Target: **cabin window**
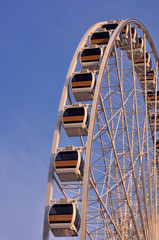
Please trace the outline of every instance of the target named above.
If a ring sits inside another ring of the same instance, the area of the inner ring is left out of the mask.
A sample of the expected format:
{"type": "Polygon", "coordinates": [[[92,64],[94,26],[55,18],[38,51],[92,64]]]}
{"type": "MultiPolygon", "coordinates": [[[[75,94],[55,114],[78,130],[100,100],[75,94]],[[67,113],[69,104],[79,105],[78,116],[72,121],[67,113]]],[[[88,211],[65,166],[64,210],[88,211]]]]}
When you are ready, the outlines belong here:
{"type": "Polygon", "coordinates": [[[79,213],[77,207],[76,210],[76,216],[74,224],[77,230],[78,232],[80,228],[80,222],[81,222],[79,213]]]}
{"type": "Polygon", "coordinates": [[[71,204],[55,204],[55,206],[54,204],[50,210],[49,215],[62,215],[69,214],[73,214],[73,205],[71,204]]]}
{"type": "Polygon", "coordinates": [[[135,33],[135,29],[133,28],[131,28],[131,33],[134,34],[135,33]]]}
{"type": "Polygon", "coordinates": [[[77,108],[67,108],[64,112],[63,117],[70,116],[84,116],[85,112],[83,107],[79,108],[81,107],[77,108]]]}
{"type": "Polygon", "coordinates": [[[138,38],[139,44],[143,43],[142,42],[142,38],[138,38]]]}
{"type": "Polygon", "coordinates": [[[89,119],[89,114],[87,114],[86,125],[88,129],[89,125],[89,123],[90,117],[89,119]]]}
{"type": "Polygon", "coordinates": [[[72,82],[83,81],[91,81],[92,79],[92,74],[90,73],[86,73],[84,74],[75,74],[72,79],[72,82]]]}
{"type": "Polygon", "coordinates": [[[82,176],[83,176],[84,168],[84,161],[82,155],[81,156],[81,160],[79,169],[80,171],[82,176]]]}
{"type": "Polygon", "coordinates": [[[154,96],[154,92],[147,92],[148,97],[150,97],[154,96]]]}
{"type": "Polygon", "coordinates": [[[93,49],[84,49],[82,52],[81,56],[85,56],[94,55],[101,55],[101,51],[100,48],[95,48],[93,49]]]}
{"type": "Polygon", "coordinates": [[[56,161],[64,161],[67,160],[65,161],[72,160],[77,160],[78,158],[78,152],[76,151],[62,151],[58,153],[56,157],[56,161]]]}
{"type": "Polygon", "coordinates": [[[106,28],[108,30],[112,30],[117,29],[115,28],[119,25],[116,23],[112,23],[114,24],[105,24],[100,28],[106,28]]]}

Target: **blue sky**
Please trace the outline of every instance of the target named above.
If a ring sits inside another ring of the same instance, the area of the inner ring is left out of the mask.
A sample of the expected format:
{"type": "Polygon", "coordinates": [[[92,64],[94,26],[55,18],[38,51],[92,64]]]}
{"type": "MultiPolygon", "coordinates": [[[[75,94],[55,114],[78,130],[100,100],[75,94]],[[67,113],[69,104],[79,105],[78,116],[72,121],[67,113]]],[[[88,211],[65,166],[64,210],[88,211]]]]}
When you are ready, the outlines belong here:
{"type": "Polygon", "coordinates": [[[150,33],[157,49],[159,49],[159,37],[158,16],[159,2],[154,0],[150,1],[144,1],[114,0],[110,1],[102,0],[23,0],[0,0],[0,167],[1,171],[0,176],[0,231],[1,239],[6,240],[38,240],[42,238],[42,232],[46,187],[49,162],[53,132],[55,125],[56,117],[61,94],[67,72],[75,50],[80,40],[89,27],[98,22],[117,19],[137,18],[144,24],[150,33]]]}

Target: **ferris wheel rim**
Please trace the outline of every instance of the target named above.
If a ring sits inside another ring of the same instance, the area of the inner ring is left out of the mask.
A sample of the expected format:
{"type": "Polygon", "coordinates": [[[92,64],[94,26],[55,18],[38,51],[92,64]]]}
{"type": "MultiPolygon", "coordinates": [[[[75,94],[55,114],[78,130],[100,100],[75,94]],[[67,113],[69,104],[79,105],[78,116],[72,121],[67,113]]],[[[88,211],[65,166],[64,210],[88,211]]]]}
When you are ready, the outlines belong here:
{"type": "MultiPolygon", "coordinates": [[[[100,66],[97,83],[92,104],[92,108],[90,120],[89,131],[87,139],[87,143],[86,147],[87,149],[85,161],[86,162],[84,175],[83,186],[83,196],[85,196],[86,191],[88,194],[88,188],[86,188],[87,183],[88,185],[88,180],[89,176],[87,177],[88,172],[89,174],[89,167],[90,163],[89,163],[91,152],[92,142],[92,138],[94,129],[95,115],[96,117],[97,102],[99,98],[99,95],[104,72],[105,70],[106,62],[108,61],[110,53],[113,47],[113,45],[117,36],[120,32],[123,27],[130,24],[134,24],[138,25],[141,30],[145,33],[146,33],[147,39],[153,51],[154,57],[155,55],[156,62],[158,62],[158,55],[155,47],[150,35],[147,30],[141,22],[135,19],[129,19],[122,21],[115,30],[111,37],[106,49],[100,66]]],[[[71,76],[75,68],[78,58],[80,52],[82,48],[85,44],[88,38],[92,31],[96,30],[98,27],[105,23],[106,22],[101,22],[92,26],[86,33],[83,37],[78,46],[73,57],[68,71],[61,98],[57,118],[53,141],[51,153],[50,164],[50,169],[54,169],[54,161],[53,163],[54,156],[58,143],[59,136],[60,132],[62,111],[65,104],[67,95],[68,87],[70,82],[71,76]]],[[[86,233],[86,223],[82,222],[81,226],[81,230],[85,235],[86,233]]],[[[86,219],[86,218],[82,216],[87,212],[83,209],[81,213],[82,219],[86,219]]],[[[48,199],[47,200],[47,204],[49,203],[50,205],[50,195],[47,190],[48,199]]],[[[50,179],[52,179],[52,176],[48,176],[48,181],[50,185],[50,179]]],[[[80,238],[80,239],[84,239],[82,234],[81,233],[80,238]]],[[[52,192],[52,186],[49,185],[49,190],[50,188],[52,192]]],[[[84,198],[85,197],[82,197],[82,203],[84,198]]],[[[82,208],[85,209],[85,206],[82,208]]]]}

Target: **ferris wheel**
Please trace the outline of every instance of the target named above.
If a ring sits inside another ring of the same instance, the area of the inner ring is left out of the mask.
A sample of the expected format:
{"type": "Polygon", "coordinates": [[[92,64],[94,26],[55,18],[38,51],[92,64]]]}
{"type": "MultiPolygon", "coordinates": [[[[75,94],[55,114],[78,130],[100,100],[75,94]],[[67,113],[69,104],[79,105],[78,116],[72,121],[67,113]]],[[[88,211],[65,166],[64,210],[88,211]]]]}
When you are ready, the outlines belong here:
{"type": "Polygon", "coordinates": [[[62,94],[58,112],[51,153],[46,196],[43,236],[43,240],[55,239],[57,237],[68,239],[93,240],[119,239],[158,240],[159,230],[157,234],[159,204],[158,199],[159,192],[157,179],[159,171],[159,93],[157,89],[158,67],[158,55],[150,35],[142,23],[135,19],[100,22],[91,27],[84,35],[75,52],[67,75],[62,94]]]}

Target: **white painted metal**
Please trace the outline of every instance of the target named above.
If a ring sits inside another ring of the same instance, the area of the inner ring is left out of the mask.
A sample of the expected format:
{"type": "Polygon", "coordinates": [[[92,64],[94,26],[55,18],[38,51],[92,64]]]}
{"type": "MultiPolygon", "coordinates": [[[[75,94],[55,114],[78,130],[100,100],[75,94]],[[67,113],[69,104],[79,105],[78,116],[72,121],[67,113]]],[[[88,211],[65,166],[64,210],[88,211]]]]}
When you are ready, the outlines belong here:
{"type": "MultiPolygon", "coordinates": [[[[140,92],[136,83],[136,75],[133,60],[133,46],[130,30],[130,36],[131,54],[129,51],[129,60],[131,55],[132,59],[132,66],[133,87],[128,96],[124,92],[123,78],[125,69],[122,67],[126,60],[123,52],[120,57],[118,57],[115,44],[117,38],[123,27],[128,25],[131,29],[131,23],[142,29],[144,36],[144,42],[147,38],[157,64],[158,62],[158,55],[152,40],[148,32],[142,23],[135,19],[128,19],[120,23],[113,33],[105,50],[103,58],[100,65],[97,82],[94,94],[92,106],[88,107],[91,113],[88,136],[86,146],[81,136],[81,141],[85,154],[85,163],[83,183],[62,184],[57,180],[54,170],[54,160],[59,141],[62,114],[68,96],[71,105],[72,101],[68,89],[71,78],[76,66],[79,55],[88,40],[88,38],[95,30],[106,22],[96,24],[88,30],[82,39],[77,49],[73,58],[68,72],[59,107],[51,154],[46,197],[44,224],[43,240],[49,240],[49,228],[47,219],[48,211],[52,201],[53,181],[55,181],[65,198],[69,197],[69,193],[73,194],[79,205],[81,204],[81,219],[80,240],[86,240],[86,232],[89,239],[113,239],[150,239],[157,240],[157,181],[156,158],[156,149],[155,145],[156,135],[156,122],[153,130],[151,128],[151,137],[154,142],[154,146],[149,146],[150,138],[148,127],[148,120],[150,113],[146,96],[147,92],[147,87],[146,82],[143,90],[146,103],[144,106],[140,106],[140,92]],[[120,100],[121,106],[114,112],[113,107],[112,88],[109,73],[113,73],[113,66],[117,67],[116,71],[119,85],[116,88],[116,94],[120,93],[120,100]],[[122,152],[118,151],[115,139],[117,136],[117,132],[120,125],[122,126],[122,152]],[[96,156],[103,159],[103,166],[91,165],[92,151],[96,151],[96,156]],[[110,156],[109,167],[106,153],[107,149],[103,133],[107,133],[112,147],[109,151],[110,156]],[[101,90],[104,77],[107,73],[108,89],[108,93],[103,97],[101,90]],[[130,104],[128,99],[132,97],[133,104],[129,107],[133,109],[133,116],[131,120],[128,118],[126,104],[130,104]],[[140,113],[141,109],[145,109],[146,106],[143,130],[141,135],[140,113]],[[146,143],[147,174],[145,174],[143,160],[144,159],[145,139],[146,143]],[[130,156],[131,169],[127,170],[126,162],[127,156],[127,148],[130,156]],[[105,105],[105,101],[108,97],[110,115],[108,119],[105,105]],[[114,62],[108,66],[108,61],[112,53],[112,49],[114,52],[114,62]],[[111,181],[110,171],[114,172],[115,184],[111,187],[111,181]],[[154,174],[152,170],[151,151],[154,151],[154,174]],[[93,168],[98,168],[98,172],[104,179],[96,176],[93,168]],[[92,146],[95,140],[98,139],[100,146],[92,146]],[[139,170],[137,175],[135,163],[139,162],[139,170]],[[135,143],[138,147],[138,155],[135,156],[135,143]],[[138,183],[137,177],[141,178],[142,189],[138,183]],[[88,191],[93,191],[92,200],[88,195],[88,191]],[[156,190],[156,195],[152,197],[152,191],[154,194],[154,187],[156,190]],[[122,154],[123,157],[122,168],[120,154],[122,154]],[[98,156],[98,149],[101,149],[101,155],[98,156]],[[112,123],[116,117],[116,126],[112,123]],[[89,228],[87,228],[87,222],[89,218],[89,228]],[[98,208],[96,204],[91,208],[92,204],[98,203],[98,208]],[[155,231],[151,228],[153,222],[155,231]],[[130,135],[130,132],[130,121],[132,131],[130,135]],[[156,233],[152,238],[152,231],[156,233]],[[98,191],[101,185],[101,192],[98,191]],[[147,180],[149,188],[147,190],[147,180]],[[134,129],[137,125],[137,131],[134,129]],[[135,193],[135,198],[132,194],[135,193]],[[130,221],[125,220],[130,218],[130,221]],[[113,155],[115,160],[113,162],[113,155]],[[97,123],[95,122],[97,117],[97,123]],[[101,118],[102,113],[103,119],[101,118]]],[[[146,43],[144,43],[144,72],[146,73],[146,64],[145,59],[146,43]]],[[[155,105],[153,106],[156,117],[157,95],[156,96],[155,105]]],[[[157,84],[157,76],[158,66],[156,63],[156,82],[157,84]]]]}

